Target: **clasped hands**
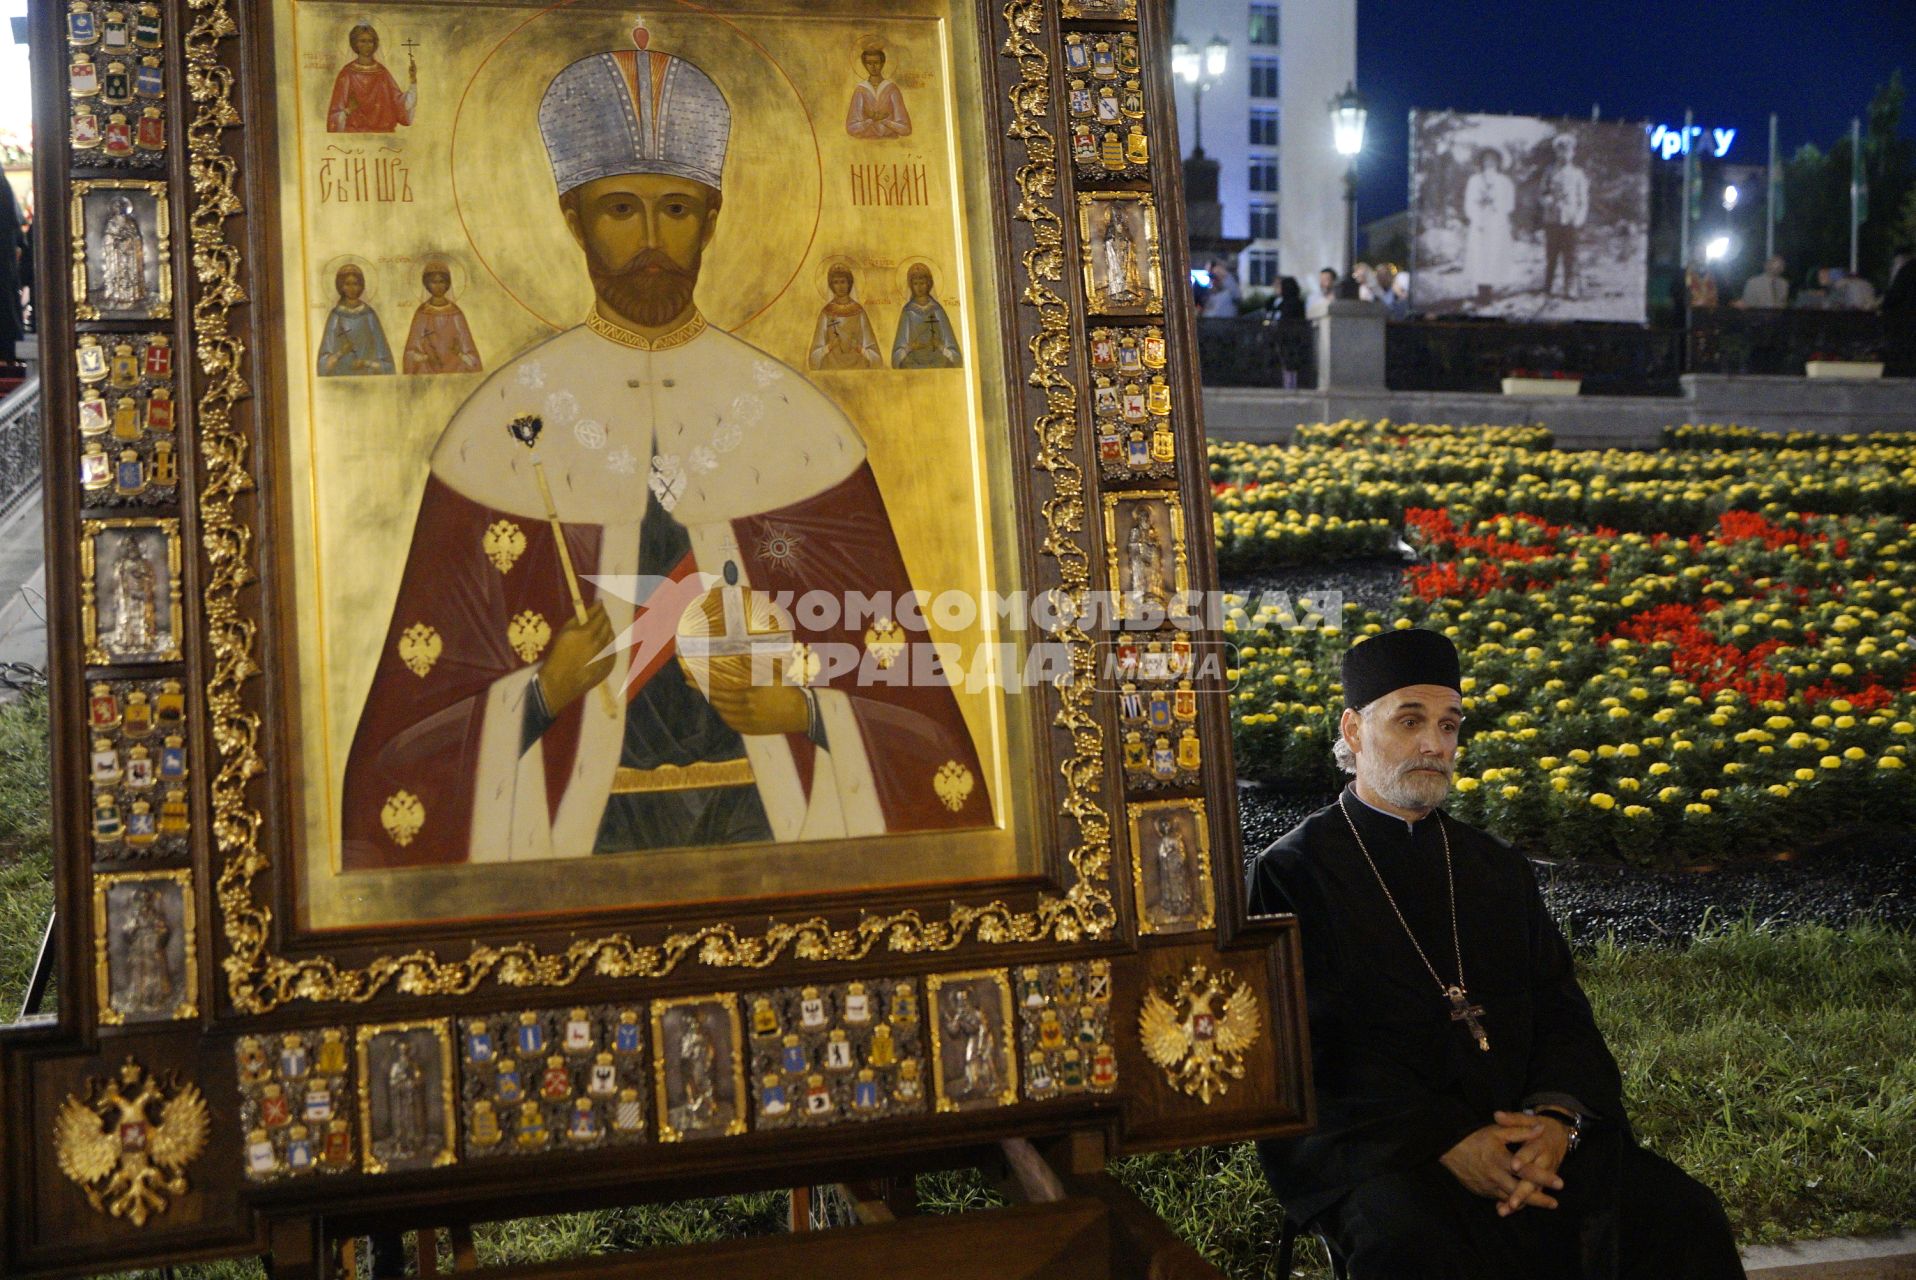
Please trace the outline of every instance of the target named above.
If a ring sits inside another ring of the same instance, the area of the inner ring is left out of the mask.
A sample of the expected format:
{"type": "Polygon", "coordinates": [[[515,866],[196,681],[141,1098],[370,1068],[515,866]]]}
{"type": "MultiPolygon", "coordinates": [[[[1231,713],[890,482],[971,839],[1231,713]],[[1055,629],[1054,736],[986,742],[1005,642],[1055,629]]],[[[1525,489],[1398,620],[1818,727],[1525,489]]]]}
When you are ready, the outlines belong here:
{"type": "MultiPolygon", "coordinates": [[[[790,684],[754,684],[747,663],[714,662],[710,668],[709,687],[704,692],[713,709],[735,731],[745,736],[804,733],[810,728],[810,707],[803,690],[790,684]]],[[[554,716],[608,677],[614,664],[613,631],[602,602],[587,606],[584,619],[569,619],[554,636],[537,676],[546,709],[554,716]]]]}
{"type": "Polygon", "coordinates": [[[1501,1110],[1494,1113],[1494,1122],[1470,1133],[1439,1159],[1466,1189],[1482,1197],[1496,1200],[1499,1217],[1506,1217],[1530,1204],[1554,1210],[1559,1204],[1548,1192],[1563,1190],[1564,1182],[1557,1172],[1568,1150],[1569,1126],[1556,1116],[1545,1114],[1535,1116],[1501,1110]]]}

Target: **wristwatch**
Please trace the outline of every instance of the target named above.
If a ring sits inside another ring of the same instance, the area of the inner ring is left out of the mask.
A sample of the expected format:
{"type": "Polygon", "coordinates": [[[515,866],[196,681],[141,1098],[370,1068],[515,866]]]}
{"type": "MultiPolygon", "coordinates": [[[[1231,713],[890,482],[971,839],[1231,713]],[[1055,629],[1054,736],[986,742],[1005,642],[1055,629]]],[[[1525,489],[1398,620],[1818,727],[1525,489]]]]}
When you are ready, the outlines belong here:
{"type": "Polygon", "coordinates": [[[1558,1120],[1566,1125],[1567,1133],[1566,1158],[1578,1149],[1585,1123],[1585,1115],[1559,1106],[1545,1106],[1538,1108],[1527,1108],[1524,1113],[1533,1116],[1547,1115],[1558,1120]]]}

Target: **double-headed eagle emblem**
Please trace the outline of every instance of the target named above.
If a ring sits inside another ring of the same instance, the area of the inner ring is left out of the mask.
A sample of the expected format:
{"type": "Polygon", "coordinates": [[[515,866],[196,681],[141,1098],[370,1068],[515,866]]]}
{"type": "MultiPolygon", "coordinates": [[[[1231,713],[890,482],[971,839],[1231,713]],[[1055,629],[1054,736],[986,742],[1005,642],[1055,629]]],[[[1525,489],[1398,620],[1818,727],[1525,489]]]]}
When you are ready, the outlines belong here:
{"type": "Polygon", "coordinates": [[[188,1083],[168,1095],[130,1056],[121,1068],[118,1082],[93,1081],[87,1099],[69,1095],[55,1119],[55,1144],[60,1169],[81,1188],[94,1209],[143,1227],[150,1216],[165,1212],[170,1199],[188,1191],[184,1169],[204,1151],[210,1129],[206,1102],[195,1085],[188,1083]],[[152,1121],[156,1106],[160,1119],[152,1121]]]}
{"type": "Polygon", "coordinates": [[[1260,1036],[1260,1012],[1256,994],[1226,969],[1212,975],[1202,963],[1194,964],[1180,985],[1164,984],[1164,993],[1147,989],[1139,1013],[1140,1042],[1148,1058],[1164,1070],[1171,1084],[1206,1104],[1228,1091],[1229,1081],[1245,1076],[1244,1056],[1260,1036]]]}

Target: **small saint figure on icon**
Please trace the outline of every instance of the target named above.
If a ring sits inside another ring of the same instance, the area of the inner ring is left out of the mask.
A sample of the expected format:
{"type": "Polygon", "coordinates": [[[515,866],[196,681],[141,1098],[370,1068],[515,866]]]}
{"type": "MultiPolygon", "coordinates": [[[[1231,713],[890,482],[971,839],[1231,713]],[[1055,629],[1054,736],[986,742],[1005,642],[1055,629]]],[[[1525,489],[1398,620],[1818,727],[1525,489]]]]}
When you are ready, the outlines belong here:
{"type": "Polygon", "coordinates": [[[933,295],[933,275],[928,265],[916,262],[906,273],[911,296],[902,307],[892,351],[892,366],[900,369],[961,367],[962,361],[955,334],[944,308],[933,295]]]}
{"type": "Polygon", "coordinates": [[[327,131],[335,133],[393,133],[398,126],[412,124],[417,98],[417,63],[408,56],[408,87],[402,92],[389,70],[375,58],[381,41],[370,23],[358,23],[349,32],[349,43],[356,57],[338,71],[327,110],[327,131]]]}
{"type": "Polygon", "coordinates": [[[448,296],[452,281],[450,266],[440,259],[426,263],[422,273],[422,283],[428,295],[415,311],[403,353],[403,371],[407,374],[440,374],[478,372],[483,367],[466,318],[460,307],[448,296]]]}
{"type": "Polygon", "coordinates": [[[377,313],[364,299],[366,285],[363,268],[350,261],[339,268],[334,278],[338,300],[327,318],[318,353],[317,376],[357,376],[390,374],[394,373],[394,362],[377,313]]]}
{"type": "Polygon", "coordinates": [[[831,297],[819,311],[808,366],[815,370],[854,370],[880,367],[881,357],[865,307],[851,297],[855,278],[850,268],[841,264],[832,266],[827,277],[831,297]]]}
{"type": "Polygon", "coordinates": [[[854,138],[881,139],[909,136],[913,129],[899,86],[883,75],[887,55],[877,41],[868,41],[861,50],[859,59],[867,75],[855,83],[846,121],[847,132],[854,138]]]}

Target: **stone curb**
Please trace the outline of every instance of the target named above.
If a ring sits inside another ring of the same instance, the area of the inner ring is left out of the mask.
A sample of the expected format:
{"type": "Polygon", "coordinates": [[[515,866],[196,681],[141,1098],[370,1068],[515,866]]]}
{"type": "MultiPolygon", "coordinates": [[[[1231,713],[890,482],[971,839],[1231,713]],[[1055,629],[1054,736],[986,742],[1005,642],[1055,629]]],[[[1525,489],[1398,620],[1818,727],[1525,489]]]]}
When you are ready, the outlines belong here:
{"type": "Polygon", "coordinates": [[[1799,1242],[1778,1246],[1758,1246],[1742,1251],[1748,1280],[1916,1280],[1916,1230],[1905,1230],[1889,1235],[1865,1237],[1840,1237],[1799,1242]]]}

